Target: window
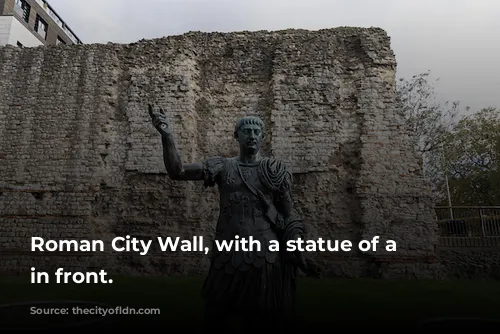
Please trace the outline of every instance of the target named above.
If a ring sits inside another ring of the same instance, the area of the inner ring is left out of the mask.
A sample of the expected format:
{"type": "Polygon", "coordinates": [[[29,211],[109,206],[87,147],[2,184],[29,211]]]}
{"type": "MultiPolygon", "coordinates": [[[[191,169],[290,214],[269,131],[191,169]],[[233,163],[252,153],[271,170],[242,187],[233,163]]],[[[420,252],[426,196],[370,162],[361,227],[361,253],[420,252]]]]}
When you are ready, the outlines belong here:
{"type": "Polygon", "coordinates": [[[23,48],[23,44],[18,41],[17,42],[17,46],[21,48],[23,48]]]}
{"type": "Polygon", "coordinates": [[[29,22],[29,18],[31,9],[31,6],[24,0],[16,0],[15,3],[15,12],[21,16],[27,23],[29,22]]]}
{"type": "Polygon", "coordinates": [[[59,36],[57,36],[56,45],[65,44],[67,43],[59,36]]]}
{"type": "Polygon", "coordinates": [[[48,26],[46,22],[37,14],[34,28],[37,33],[45,39],[46,39],[47,35],[48,26]]]}

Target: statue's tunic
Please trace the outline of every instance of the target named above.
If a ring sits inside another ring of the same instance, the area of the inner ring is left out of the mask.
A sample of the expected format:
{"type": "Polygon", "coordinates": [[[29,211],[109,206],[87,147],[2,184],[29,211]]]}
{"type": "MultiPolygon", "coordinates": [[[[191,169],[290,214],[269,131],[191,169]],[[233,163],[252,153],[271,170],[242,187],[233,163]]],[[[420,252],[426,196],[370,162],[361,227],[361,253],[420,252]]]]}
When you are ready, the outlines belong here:
{"type": "Polygon", "coordinates": [[[282,253],[269,250],[269,240],[283,240],[286,230],[283,225],[282,216],[278,215],[276,220],[269,219],[268,206],[260,197],[265,197],[268,203],[272,203],[281,196],[287,196],[290,187],[291,175],[279,161],[267,158],[255,163],[243,163],[237,158],[214,157],[203,162],[205,187],[218,185],[220,196],[220,210],[215,239],[228,241],[235,240],[235,235],[241,238],[259,240],[261,245],[260,251],[255,245],[253,251],[218,251],[215,242],[212,248],[211,266],[203,288],[203,295],[206,301],[213,306],[237,309],[281,310],[293,291],[288,290],[286,272],[282,253]],[[250,187],[245,184],[243,177],[250,187]]]}

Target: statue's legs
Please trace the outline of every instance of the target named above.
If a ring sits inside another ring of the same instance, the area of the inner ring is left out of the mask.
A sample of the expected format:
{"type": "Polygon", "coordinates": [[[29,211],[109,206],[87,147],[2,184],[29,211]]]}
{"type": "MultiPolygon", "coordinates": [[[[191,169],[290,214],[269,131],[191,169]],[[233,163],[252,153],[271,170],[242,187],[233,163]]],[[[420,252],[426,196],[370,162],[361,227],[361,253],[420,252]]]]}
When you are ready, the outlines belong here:
{"type": "Polygon", "coordinates": [[[234,310],[213,305],[207,304],[205,307],[204,321],[205,323],[204,329],[206,334],[213,333],[229,333],[230,329],[228,325],[228,321],[234,314],[234,310]]]}
{"type": "Polygon", "coordinates": [[[257,311],[253,312],[244,314],[242,318],[242,322],[244,333],[252,334],[263,333],[269,333],[278,334],[285,333],[286,327],[286,320],[283,312],[277,311],[257,311]]]}
{"type": "Polygon", "coordinates": [[[232,309],[207,305],[205,309],[205,320],[204,333],[208,334],[211,333],[246,333],[250,334],[267,333],[279,334],[286,333],[286,330],[291,328],[289,319],[285,316],[283,312],[273,311],[268,311],[244,309],[232,309]]]}
{"type": "Polygon", "coordinates": [[[284,287],[283,271],[280,262],[266,263],[258,267],[253,265],[245,271],[235,270],[230,270],[226,267],[219,269],[212,266],[206,279],[202,291],[203,298],[206,302],[205,317],[207,333],[215,331],[220,333],[228,330],[227,324],[235,330],[254,334],[264,332],[281,333],[290,321],[289,312],[285,312],[284,309],[289,309],[293,302],[294,290],[295,286],[290,282],[284,287]],[[235,315],[240,321],[236,325],[231,320],[235,315]],[[240,328],[235,329],[235,325],[240,328]]]}

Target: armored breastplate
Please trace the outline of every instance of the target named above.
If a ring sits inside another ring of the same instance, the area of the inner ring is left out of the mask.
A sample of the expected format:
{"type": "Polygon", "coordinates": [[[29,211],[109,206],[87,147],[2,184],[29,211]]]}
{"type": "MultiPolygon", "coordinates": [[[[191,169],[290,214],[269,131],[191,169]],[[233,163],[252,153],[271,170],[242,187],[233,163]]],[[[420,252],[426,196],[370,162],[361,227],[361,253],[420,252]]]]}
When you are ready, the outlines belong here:
{"type": "Polygon", "coordinates": [[[219,252],[215,249],[213,254],[214,266],[219,267],[226,266],[227,270],[247,270],[251,265],[259,267],[266,262],[271,263],[277,259],[277,253],[268,251],[271,240],[277,240],[276,234],[273,230],[265,214],[266,206],[258,196],[252,192],[245,182],[265,195],[269,195],[269,191],[261,183],[258,176],[258,164],[238,165],[239,161],[231,160],[221,175],[219,186],[220,196],[220,213],[216,231],[216,240],[235,240],[235,236],[242,238],[258,240],[261,246],[261,250],[219,252]]]}
{"type": "Polygon", "coordinates": [[[256,237],[264,233],[268,234],[272,233],[271,226],[265,215],[266,205],[262,201],[245,183],[265,194],[267,191],[260,181],[258,175],[258,164],[253,164],[245,165],[241,164],[238,166],[238,161],[231,161],[222,176],[220,188],[220,216],[217,228],[217,234],[226,238],[232,238],[236,235],[243,237],[253,236],[256,237]]]}

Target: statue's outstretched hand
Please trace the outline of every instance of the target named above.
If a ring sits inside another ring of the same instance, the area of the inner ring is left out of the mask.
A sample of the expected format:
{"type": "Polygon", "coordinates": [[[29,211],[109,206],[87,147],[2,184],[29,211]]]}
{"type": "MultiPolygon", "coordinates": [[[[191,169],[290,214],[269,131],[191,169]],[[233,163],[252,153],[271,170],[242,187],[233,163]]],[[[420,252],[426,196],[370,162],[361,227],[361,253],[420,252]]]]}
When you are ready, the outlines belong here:
{"type": "Polygon", "coordinates": [[[167,119],[167,117],[163,109],[160,108],[159,111],[155,111],[152,105],[148,103],[148,110],[150,115],[152,119],[152,122],[154,126],[162,136],[169,135],[172,133],[172,129],[170,124],[167,119]]]}

